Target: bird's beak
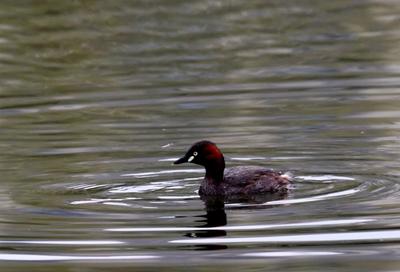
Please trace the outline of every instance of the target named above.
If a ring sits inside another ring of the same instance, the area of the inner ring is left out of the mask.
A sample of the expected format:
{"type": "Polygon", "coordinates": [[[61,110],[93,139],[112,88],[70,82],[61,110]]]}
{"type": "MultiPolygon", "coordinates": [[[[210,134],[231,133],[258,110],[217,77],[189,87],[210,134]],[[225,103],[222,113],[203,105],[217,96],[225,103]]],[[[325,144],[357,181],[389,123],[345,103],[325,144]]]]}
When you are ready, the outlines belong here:
{"type": "Polygon", "coordinates": [[[188,160],[186,156],[183,157],[175,161],[174,164],[180,164],[188,162],[188,160]]]}

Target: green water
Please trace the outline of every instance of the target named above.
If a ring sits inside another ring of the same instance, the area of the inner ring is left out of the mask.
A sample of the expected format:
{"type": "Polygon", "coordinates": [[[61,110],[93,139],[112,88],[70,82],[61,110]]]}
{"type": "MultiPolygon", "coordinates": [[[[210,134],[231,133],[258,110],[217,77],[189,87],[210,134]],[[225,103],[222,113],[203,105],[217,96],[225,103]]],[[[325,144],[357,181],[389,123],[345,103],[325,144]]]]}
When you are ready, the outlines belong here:
{"type": "Polygon", "coordinates": [[[387,0],[372,1],[1,1],[0,6],[0,271],[220,271],[397,271],[400,266],[400,207],[399,203],[400,151],[400,2],[387,0]],[[228,166],[257,165],[292,171],[297,176],[288,197],[259,203],[228,203],[223,210],[208,211],[196,193],[204,171],[195,165],[171,165],[172,161],[182,155],[190,145],[202,138],[216,142],[224,153],[228,166]]]}

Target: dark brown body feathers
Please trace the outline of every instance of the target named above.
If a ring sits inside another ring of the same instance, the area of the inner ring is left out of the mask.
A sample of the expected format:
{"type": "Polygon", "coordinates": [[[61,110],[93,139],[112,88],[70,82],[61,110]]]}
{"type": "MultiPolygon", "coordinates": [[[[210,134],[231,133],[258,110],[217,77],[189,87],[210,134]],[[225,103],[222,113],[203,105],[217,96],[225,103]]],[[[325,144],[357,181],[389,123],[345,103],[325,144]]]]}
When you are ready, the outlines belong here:
{"type": "Polygon", "coordinates": [[[266,194],[283,194],[287,192],[291,176],[265,168],[256,166],[241,166],[225,169],[225,161],[222,153],[215,144],[209,141],[201,141],[194,144],[186,153],[183,157],[175,161],[174,164],[189,162],[201,165],[206,169],[205,177],[200,186],[199,193],[202,196],[248,196],[266,194]]]}
{"type": "Polygon", "coordinates": [[[219,184],[215,184],[214,181],[206,178],[202,181],[199,192],[200,195],[248,195],[270,193],[283,193],[287,192],[290,181],[286,176],[282,176],[283,173],[270,170],[266,168],[254,166],[239,166],[237,167],[225,169],[223,181],[219,184]]]}

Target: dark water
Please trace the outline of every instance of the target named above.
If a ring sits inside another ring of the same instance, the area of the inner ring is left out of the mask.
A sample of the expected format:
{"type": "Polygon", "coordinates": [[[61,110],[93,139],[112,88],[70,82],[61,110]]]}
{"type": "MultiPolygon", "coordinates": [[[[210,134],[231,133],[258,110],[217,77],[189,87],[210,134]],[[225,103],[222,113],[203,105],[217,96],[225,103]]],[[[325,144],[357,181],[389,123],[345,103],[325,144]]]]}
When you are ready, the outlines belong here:
{"type": "Polygon", "coordinates": [[[0,249],[1,271],[188,271],[269,271],[397,271],[400,266],[400,109],[400,2],[387,0],[370,1],[0,1],[0,249]],[[193,165],[172,166],[171,162],[199,138],[215,141],[225,153],[228,165],[262,165],[294,172],[297,178],[287,198],[254,203],[229,203],[222,209],[207,209],[196,193],[204,170],[193,165]]]}

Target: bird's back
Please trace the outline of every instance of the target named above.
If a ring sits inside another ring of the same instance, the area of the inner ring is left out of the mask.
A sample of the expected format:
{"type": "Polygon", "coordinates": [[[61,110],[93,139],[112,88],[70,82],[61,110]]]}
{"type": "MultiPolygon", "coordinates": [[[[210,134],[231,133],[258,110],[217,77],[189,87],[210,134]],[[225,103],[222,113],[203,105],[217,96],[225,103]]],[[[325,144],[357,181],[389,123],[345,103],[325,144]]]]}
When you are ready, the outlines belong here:
{"type": "Polygon", "coordinates": [[[273,193],[286,192],[290,183],[290,178],[281,172],[277,172],[263,167],[253,166],[240,166],[236,167],[225,169],[224,174],[224,179],[223,183],[225,194],[229,195],[232,194],[243,194],[247,195],[254,194],[273,193]]]}

